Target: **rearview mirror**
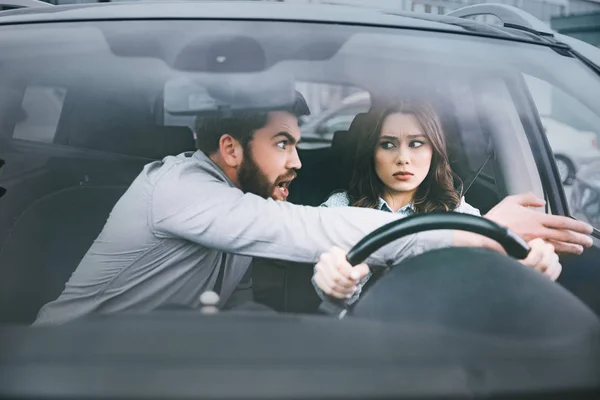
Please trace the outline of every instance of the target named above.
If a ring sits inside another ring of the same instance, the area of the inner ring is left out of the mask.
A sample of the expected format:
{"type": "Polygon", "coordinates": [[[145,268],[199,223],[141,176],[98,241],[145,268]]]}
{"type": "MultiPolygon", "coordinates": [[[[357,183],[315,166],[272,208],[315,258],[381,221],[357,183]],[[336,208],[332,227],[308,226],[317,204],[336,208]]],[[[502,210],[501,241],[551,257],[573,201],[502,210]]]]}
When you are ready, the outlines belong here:
{"type": "Polygon", "coordinates": [[[296,97],[294,81],[291,77],[271,71],[253,73],[217,74],[211,73],[180,77],[167,81],[164,91],[164,107],[166,112],[173,115],[190,115],[213,114],[225,115],[237,111],[266,111],[290,107],[294,104],[296,97]]]}

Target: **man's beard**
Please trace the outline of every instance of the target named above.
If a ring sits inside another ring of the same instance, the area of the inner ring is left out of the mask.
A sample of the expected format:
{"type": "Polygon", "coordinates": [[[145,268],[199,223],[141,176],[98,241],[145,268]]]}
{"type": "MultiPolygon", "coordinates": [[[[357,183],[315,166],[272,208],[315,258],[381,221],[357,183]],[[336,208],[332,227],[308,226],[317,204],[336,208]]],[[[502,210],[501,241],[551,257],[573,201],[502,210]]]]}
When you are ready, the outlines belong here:
{"type": "Polygon", "coordinates": [[[242,191],[252,193],[265,198],[271,197],[275,188],[275,183],[270,182],[263,172],[260,169],[251,155],[248,148],[244,153],[243,161],[238,173],[238,179],[240,183],[242,191]]]}
{"type": "MultiPolygon", "coordinates": [[[[250,153],[248,148],[244,153],[245,153],[243,161],[238,172],[238,178],[242,191],[252,193],[265,198],[271,198],[278,199],[275,194],[275,191],[278,190],[278,183],[293,180],[296,176],[295,170],[290,170],[289,173],[281,176],[274,182],[269,181],[268,177],[262,172],[250,153]]],[[[289,185],[289,181],[286,187],[286,191],[289,185]]]]}

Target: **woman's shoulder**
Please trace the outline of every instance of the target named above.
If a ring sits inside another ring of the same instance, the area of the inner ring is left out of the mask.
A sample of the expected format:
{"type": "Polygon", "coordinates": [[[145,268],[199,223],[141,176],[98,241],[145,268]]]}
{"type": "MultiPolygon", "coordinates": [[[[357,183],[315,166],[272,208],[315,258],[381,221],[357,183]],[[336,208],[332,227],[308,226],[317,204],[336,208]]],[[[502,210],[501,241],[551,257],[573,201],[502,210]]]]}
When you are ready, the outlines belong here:
{"type": "Polygon", "coordinates": [[[342,207],[350,205],[350,201],[348,195],[346,191],[340,191],[332,194],[319,206],[326,207],[342,207]]]}
{"type": "Polygon", "coordinates": [[[458,206],[455,210],[455,212],[463,213],[472,215],[481,216],[480,210],[472,206],[466,202],[464,197],[462,197],[460,202],[458,206]]]}

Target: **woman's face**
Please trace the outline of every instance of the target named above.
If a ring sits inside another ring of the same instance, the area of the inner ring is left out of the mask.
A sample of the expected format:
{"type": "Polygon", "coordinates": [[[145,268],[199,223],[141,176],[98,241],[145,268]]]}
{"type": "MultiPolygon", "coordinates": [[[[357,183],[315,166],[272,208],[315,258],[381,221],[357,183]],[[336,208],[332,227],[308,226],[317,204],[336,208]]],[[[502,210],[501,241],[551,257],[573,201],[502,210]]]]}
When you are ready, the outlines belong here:
{"type": "Polygon", "coordinates": [[[375,152],[375,169],[377,175],[391,193],[415,193],[420,184],[424,181],[430,169],[433,152],[432,144],[423,131],[416,117],[411,114],[394,113],[387,116],[383,122],[379,140],[375,152]]]}

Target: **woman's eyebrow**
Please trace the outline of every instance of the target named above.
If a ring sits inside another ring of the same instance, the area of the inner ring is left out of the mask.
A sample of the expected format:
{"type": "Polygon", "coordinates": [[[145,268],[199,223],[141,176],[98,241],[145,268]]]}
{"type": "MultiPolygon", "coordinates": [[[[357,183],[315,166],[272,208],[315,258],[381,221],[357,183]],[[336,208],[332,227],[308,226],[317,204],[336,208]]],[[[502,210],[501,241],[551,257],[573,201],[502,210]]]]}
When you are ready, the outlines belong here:
{"type": "MultiPolygon", "coordinates": [[[[424,134],[412,134],[404,136],[403,135],[403,139],[407,139],[409,140],[426,138],[428,137],[424,134]]],[[[396,141],[396,142],[400,140],[401,139],[396,136],[390,135],[381,135],[380,140],[396,141]]]]}

